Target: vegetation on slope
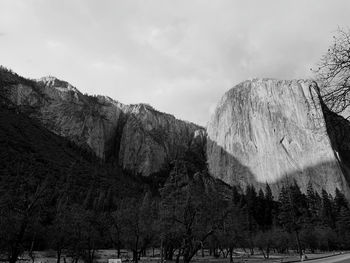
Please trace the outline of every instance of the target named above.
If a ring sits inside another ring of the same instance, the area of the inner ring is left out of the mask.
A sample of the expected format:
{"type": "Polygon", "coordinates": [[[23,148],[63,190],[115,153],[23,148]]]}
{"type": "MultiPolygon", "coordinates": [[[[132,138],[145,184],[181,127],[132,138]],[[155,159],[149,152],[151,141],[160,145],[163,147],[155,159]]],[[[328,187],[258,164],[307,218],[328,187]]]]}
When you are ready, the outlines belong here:
{"type": "Polygon", "coordinates": [[[99,207],[103,210],[117,206],[117,199],[132,197],[138,197],[142,191],[142,183],[116,167],[104,165],[91,153],[79,148],[67,140],[50,132],[40,125],[15,109],[6,107],[3,104],[0,108],[0,231],[1,238],[0,245],[0,251],[4,259],[15,262],[24,249],[30,248],[33,243],[33,248],[46,248],[52,245],[52,240],[48,240],[48,232],[55,224],[56,220],[60,219],[62,211],[70,211],[76,216],[83,216],[84,206],[89,208],[90,202],[94,202],[94,206],[99,207]],[[108,204],[104,199],[108,198],[108,204]]]}

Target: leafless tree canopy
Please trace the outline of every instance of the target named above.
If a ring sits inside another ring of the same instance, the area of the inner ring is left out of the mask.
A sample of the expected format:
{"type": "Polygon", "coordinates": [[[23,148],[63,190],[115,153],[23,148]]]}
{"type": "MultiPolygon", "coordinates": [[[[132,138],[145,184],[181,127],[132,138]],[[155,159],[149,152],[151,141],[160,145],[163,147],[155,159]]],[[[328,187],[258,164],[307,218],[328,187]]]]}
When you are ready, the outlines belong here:
{"type": "Polygon", "coordinates": [[[316,70],[317,78],[320,85],[322,94],[325,102],[331,109],[337,113],[345,112],[346,110],[350,110],[350,38],[350,29],[338,28],[333,38],[334,43],[329,48],[326,54],[321,59],[316,70]]]}

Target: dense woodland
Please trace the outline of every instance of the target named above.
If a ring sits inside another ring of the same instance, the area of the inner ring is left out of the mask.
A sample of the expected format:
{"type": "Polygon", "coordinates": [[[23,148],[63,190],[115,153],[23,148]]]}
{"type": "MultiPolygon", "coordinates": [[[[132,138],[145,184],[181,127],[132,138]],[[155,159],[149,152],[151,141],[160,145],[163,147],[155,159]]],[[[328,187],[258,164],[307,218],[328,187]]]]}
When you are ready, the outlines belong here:
{"type": "Polygon", "coordinates": [[[215,180],[208,175],[205,170],[193,172],[193,164],[182,160],[175,162],[164,184],[159,188],[151,185],[152,180],[145,182],[127,181],[126,175],[114,168],[107,169],[96,164],[94,172],[79,164],[72,165],[65,173],[53,172],[48,165],[41,167],[33,155],[22,155],[12,161],[7,161],[2,150],[0,201],[0,245],[2,260],[16,261],[23,252],[37,250],[54,249],[57,254],[57,262],[62,261],[62,254],[74,263],[81,259],[89,263],[93,262],[96,250],[103,248],[128,249],[132,251],[135,263],[148,248],[163,247],[164,258],[188,263],[202,248],[209,249],[214,257],[233,258],[235,249],[242,248],[252,254],[260,251],[267,259],[271,252],[287,253],[292,250],[297,252],[321,250],[325,251],[350,249],[350,214],[349,205],[343,194],[338,191],[333,196],[325,191],[317,194],[309,184],[307,194],[303,194],[296,183],[283,188],[279,196],[274,198],[268,185],[263,189],[258,190],[248,186],[244,194],[238,189],[234,187],[222,194],[217,188],[215,180]]]}

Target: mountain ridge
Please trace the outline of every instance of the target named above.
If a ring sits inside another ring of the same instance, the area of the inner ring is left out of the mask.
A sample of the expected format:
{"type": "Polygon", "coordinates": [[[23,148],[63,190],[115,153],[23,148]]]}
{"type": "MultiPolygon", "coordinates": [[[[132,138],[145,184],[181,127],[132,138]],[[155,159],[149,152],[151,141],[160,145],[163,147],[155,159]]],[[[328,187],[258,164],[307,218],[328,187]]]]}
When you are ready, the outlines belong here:
{"type": "Polygon", "coordinates": [[[349,129],[336,129],[329,123],[337,117],[325,105],[312,80],[282,80],[270,78],[257,78],[242,82],[226,92],[218,103],[216,110],[208,124],[206,129],[193,123],[180,120],[170,114],[158,111],[150,105],[143,103],[126,105],[109,97],[100,95],[94,96],[83,94],[76,88],[67,82],[51,76],[31,81],[14,74],[14,81],[8,80],[8,76],[1,77],[2,89],[2,96],[18,107],[22,111],[38,121],[49,130],[74,142],[79,146],[94,153],[103,161],[114,163],[135,175],[149,176],[169,169],[172,162],[192,156],[193,160],[207,161],[210,174],[228,184],[241,186],[242,191],[251,184],[259,188],[264,188],[266,183],[270,184],[275,196],[286,182],[296,180],[304,192],[309,182],[315,184],[318,191],[324,188],[331,193],[337,188],[342,189],[349,198],[350,171],[348,143],[343,147],[343,139],[338,135],[349,129]]]}
{"type": "Polygon", "coordinates": [[[83,148],[90,149],[101,159],[117,163],[123,168],[137,174],[141,174],[147,176],[163,169],[171,163],[171,161],[198,147],[192,144],[202,144],[203,150],[205,142],[204,128],[192,123],[180,120],[169,114],[158,111],[151,106],[142,103],[128,105],[121,103],[106,96],[91,96],[83,94],[69,83],[50,76],[36,80],[26,80],[21,77],[16,77],[15,81],[2,85],[2,91],[10,101],[31,117],[39,121],[52,132],[68,138],[83,148]]]}

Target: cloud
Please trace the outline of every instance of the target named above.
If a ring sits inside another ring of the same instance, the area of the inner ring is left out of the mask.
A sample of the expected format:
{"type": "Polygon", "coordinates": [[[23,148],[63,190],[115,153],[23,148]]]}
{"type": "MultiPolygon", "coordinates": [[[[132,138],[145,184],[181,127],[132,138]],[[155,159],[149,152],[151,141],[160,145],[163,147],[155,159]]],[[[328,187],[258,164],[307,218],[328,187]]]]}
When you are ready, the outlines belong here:
{"type": "Polygon", "coordinates": [[[51,40],[47,40],[46,43],[47,47],[51,49],[59,49],[64,47],[64,44],[62,42],[51,40]]]}
{"type": "Polygon", "coordinates": [[[147,102],[162,111],[174,114],[178,117],[205,125],[214,107],[226,90],[243,80],[256,77],[293,78],[304,78],[312,76],[309,70],[327,49],[331,41],[332,31],[339,26],[350,24],[348,13],[350,2],[346,0],[339,0],[336,5],[330,1],[308,0],[265,0],[236,1],[232,0],[213,1],[207,0],[180,1],[156,0],[147,2],[135,0],[125,1],[105,0],[101,1],[85,0],[35,1],[29,4],[24,0],[3,0],[0,5],[0,17],[1,31],[12,33],[0,42],[0,56],[3,63],[23,75],[30,77],[39,77],[47,74],[56,75],[72,83],[83,92],[107,95],[125,103],[147,102]]]}
{"type": "Polygon", "coordinates": [[[103,61],[99,61],[91,63],[91,67],[96,70],[107,71],[112,71],[121,72],[125,69],[122,64],[118,64],[118,62],[114,61],[109,62],[103,61]]]}

